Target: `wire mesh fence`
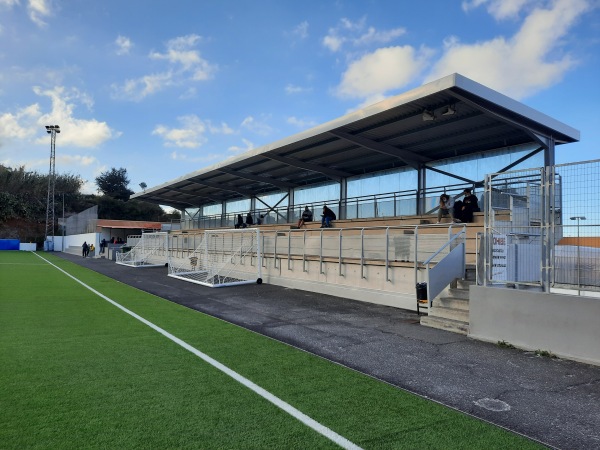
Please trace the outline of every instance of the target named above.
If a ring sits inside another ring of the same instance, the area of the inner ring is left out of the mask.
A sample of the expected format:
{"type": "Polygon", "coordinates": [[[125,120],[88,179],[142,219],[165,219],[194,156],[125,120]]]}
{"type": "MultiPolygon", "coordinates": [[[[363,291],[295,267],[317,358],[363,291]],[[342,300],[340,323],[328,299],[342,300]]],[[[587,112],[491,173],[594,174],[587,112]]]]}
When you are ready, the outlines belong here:
{"type": "Polygon", "coordinates": [[[539,287],[548,292],[552,288],[562,288],[571,291],[600,291],[600,160],[566,164],[542,168],[492,174],[486,176],[485,191],[485,232],[483,256],[486,283],[539,287]]]}

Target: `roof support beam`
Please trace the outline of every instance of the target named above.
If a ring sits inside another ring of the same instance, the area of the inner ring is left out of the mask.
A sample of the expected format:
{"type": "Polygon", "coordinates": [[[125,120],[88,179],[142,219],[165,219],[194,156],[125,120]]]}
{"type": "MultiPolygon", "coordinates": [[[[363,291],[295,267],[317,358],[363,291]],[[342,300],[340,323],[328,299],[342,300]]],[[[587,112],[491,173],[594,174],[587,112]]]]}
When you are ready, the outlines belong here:
{"type": "Polygon", "coordinates": [[[223,168],[219,168],[218,171],[241,178],[249,180],[254,181],[270,184],[279,188],[284,189],[294,188],[298,186],[297,184],[279,180],[274,179],[269,177],[265,177],[252,174],[235,170],[223,168]]]}
{"type": "Polygon", "coordinates": [[[372,151],[397,158],[417,170],[419,169],[419,164],[430,161],[430,159],[416,153],[398,148],[384,143],[375,141],[358,135],[354,135],[338,129],[336,130],[329,131],[329,133],[339,138],[358,145],[372,151]]]}
{"type": "Polygon", "coordinates": [[[426,169],[454,178],[465,182],[471,184],[478,184],[478,182],[474,182],[476,181],[470,179],[464,178],[455,174],[444,171],[441,170],[436,168],[426,166],[425,165],[426,169]]]}
{"type": "Polygon", "coordinates": [[[219,202],[223,199],[222,198],[218,196],[213,196],[199,195],[192,192],[187,191],[180,188],[172,187],[166,187],[162,189],[165,189],[169,191],[173,191],[186,196],[191,197],[198,200],[207,200],[211,202],[219,202]]]}
{"type": "Polygon", "coordinates": [[[281,218],[287,222],[288,218],[282,215],[279,211],[275,209],[279,204],[289,196],[289,194],[284,196],[273,206],[269,205],[259,198],[257,196],[256,200],[257,200],[268,208],[269,208],[266,214],[268,214],[272,211],[275,211],[277,215],[281,217],[281,218]]]}
{"type": "Polygon", "coordinates": [[[255,193],[249,190],[232,186],[225,184],[221,184],[207,181],[203,180],[189,179],[188,182],[199,185],[204,186],[212,187],[218,190],[223,190],[227,191],[234,192],[247,197],[251,197],[255,195],[255,193]]]}
{"type": "MultiPolygon", "coordinates": [[[[456,98],[480,110],[488,116],[522,130],[531,136],[542,145],[546,145],[547,140],[555,140],[550,136],[548,136],[539,130],[524,125],[502,114],[491,111],[480,104],[477,104],[468,98],[454,91],[452,91],[451,95],[456,98]]],[[[552,151],[554,151],[554,145],[552,145],[552,151]]]]}
{"type": "Polygon", "coordinates": [[[303,161],[293,158],[270,154],[263,154],[262,156],[269,159],[281,162],[287,165],[315,172],[320,173],[334,180],[339,182],[341,178],[352,176],[353,174],[343,171],[316,164],[303,161]]]}

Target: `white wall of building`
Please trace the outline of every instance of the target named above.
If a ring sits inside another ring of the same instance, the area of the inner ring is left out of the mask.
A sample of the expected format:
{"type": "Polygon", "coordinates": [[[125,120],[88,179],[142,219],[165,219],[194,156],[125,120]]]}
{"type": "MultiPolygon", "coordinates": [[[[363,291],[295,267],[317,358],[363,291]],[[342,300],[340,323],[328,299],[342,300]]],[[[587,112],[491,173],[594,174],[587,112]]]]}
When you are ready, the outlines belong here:
{"type": "Polygon", "coordinates": [[[470,331],[469,336],[483,341],[494,342],[504,341],[522,349],[548,351],[558,356],[593,364],[600,365],[600,302],[598,298],[582,296],[545,293],[521,290],[472,286],[470,292],[470,331]]]}

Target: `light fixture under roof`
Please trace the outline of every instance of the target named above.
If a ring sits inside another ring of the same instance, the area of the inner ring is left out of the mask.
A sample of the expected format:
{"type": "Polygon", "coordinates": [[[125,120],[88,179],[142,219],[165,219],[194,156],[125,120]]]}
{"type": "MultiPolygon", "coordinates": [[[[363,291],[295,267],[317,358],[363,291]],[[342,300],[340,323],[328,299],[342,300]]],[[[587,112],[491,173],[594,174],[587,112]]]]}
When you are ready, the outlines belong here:
{"type": "Polygon", "coordinates": [[[435,116],[432,110],[424,109],[422,115],[422,120],[425,121],[431,121],[435,120],[435,116]]]}
{"type": "Polygon", "coordinates": [[[442,115],[446,116],[450,115],[454,115],[456,113],[456,109],[455,105],[449,105],[443,109],[442,115]]]}

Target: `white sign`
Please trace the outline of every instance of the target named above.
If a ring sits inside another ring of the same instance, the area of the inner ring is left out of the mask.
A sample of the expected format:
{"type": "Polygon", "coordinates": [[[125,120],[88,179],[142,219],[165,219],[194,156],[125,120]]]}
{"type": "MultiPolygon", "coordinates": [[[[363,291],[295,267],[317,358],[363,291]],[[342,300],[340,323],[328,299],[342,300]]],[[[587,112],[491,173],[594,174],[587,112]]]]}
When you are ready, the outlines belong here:
{"type": "Polygon", "coordinates": [[[507,261],[508,251],[507,236],[503,234],[493,234],[492,237],[493,241],[492,246],[492,260],[491,262],[492,274],[491,281],[507,281],[507,261]]]}

